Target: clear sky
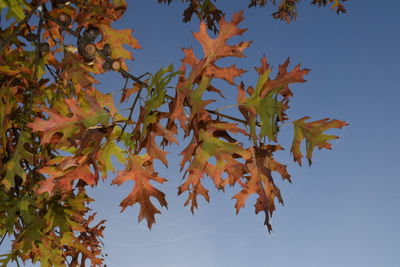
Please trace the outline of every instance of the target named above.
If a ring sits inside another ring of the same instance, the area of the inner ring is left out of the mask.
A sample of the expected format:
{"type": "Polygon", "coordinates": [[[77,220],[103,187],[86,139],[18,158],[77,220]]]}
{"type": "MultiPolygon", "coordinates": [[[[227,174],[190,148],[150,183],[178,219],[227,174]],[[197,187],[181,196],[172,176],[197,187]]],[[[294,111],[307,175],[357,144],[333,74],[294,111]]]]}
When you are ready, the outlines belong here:
{"type": "MultiPolygon", "coordinates": [[[[250,71],[241,78],[235,81],[254,85],[256,76],[252,66],[258,66],[261,55],[266,54],[274,69],[289,56],[293,65],[300,63],[311,70],[305,84],[291,86],[294,93],[289,114],[293,120],[309,114],[313,119],[334,118],[348,121],[350,125],[345,130],[333,132],[342,138],[334,144],[332,151],[317,151],[311,168],[306,165],[301,169],[291,161],[289,149],[279,155],[279,160],[287,165],[293,178],[293,184],[278,182],[286,205],[280,206],[272,218],[273,234],[268,234],[263,225],[263,217],[254,215],[254,196],[236,217],[232,197],[237,190],[227,188],[225,195],[209,186],[212,201],[208,204],[201,200],[199,210],[193,215],[183,205],[186,196],[175,197],[182,176],[177,167],[180,160],[175,152],[169,155],[170,168],[159,173],[170,181],[158,188],[166,192],[169,205],[168,211],[164,209],[150,232],[144,222],[137,224],[138,207],[127,208],[122,215],[117,204],[130,192],[132,184],[119,187],[109,185],[112,179],[100,184],[90,195],[97,200],[92,207],[98,211],[98,218],[107,218],[107,227],[104,240],[107,266],[116,267],[140,266],[145,267],[220,267],[395,267],[400,267],[400,157],[398,153],[400,149],[400,87],[398,79],[400,75],[400,1],[349,0],[346,4],[347,14],[338,16],[328,8],[317,8],[308,4],[309,0],[300,2],[298,21],[290,24],[271,19],[272,7],[245,9],[243,27],[248,28],[242,40],[254,40],[253,45],[245,51],[247,57],[236,61],[240,67],[250,71]]],[[[198,20],[188,24],[181,23],[183,7],[178,1],[169,7],[157,4],[156,0],[131,0],[127,13],[116,28],[132,28],[143,49],[134,51],[135,61],[129,64],[130,70],[137,75],[157,70],[172,63],[177,69],[183,54],[180,48],[193,46],[200,53],[199,46],[191,33],[198,31],[198,20]]],[[[233,13],[247,7],[247,1],[218,0],[217,4],[226,12],[229,19],[233,13]]],[[[101,79],[104,92],[115,92],[122,88],[123,80],[114,73],[101,79]]],[[[236,89],[222,82],[220,87],[228,95],[236,98],[236,89]]],[[[283,144],[290,144],[291,131],[283,131],[283,144]]],[[[169,151],[179,151],[178,146],[169,151]]]]}

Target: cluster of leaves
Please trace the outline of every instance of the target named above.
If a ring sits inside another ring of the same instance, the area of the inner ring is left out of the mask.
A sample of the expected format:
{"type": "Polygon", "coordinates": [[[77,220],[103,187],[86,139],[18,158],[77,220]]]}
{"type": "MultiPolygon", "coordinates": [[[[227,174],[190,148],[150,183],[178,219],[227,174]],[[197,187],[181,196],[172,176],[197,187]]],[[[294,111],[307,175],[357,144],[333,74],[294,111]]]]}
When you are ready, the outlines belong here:
{"type": "MultiPolygon", "coordinates": [[[[214,0],[182,0],[182,2],[187,2],[188,6],[183,13],[183,22],[189,22],[194,14],[201,20],[206,22],[208,29],[218,32],[218,22],[224,14],[223,11],[218,8],[214,2],[217,2],[214,0]]],[[[265,6],[269,2],[275,6],[277,6],[277,10],[272,14],[273,18],[282,20],[288,23],[297,18],[297,6],[300,0],[280,0],[278,4],[276,0],[250,0],[248,7],[265,6]]],[[[342,2],[346,2],[348,0],[312,0],[311,4],[319,7],[331,4],[332,9],[335,9],[338,14],[347,12],[342,2]]],[[[159,3],[163,3],[170,4],[173,0],[158,0],[159,3]]]]}
{"type": "MultiPolygon", "coordinates": [[[[284,165],[275,160],[274,153],[283,149],[278,142],[279,128],[288,123],[287,111],[292,93],[288,86],[293,83],[302,83],[309,70],[298,66],[288,71],[289,60],[279,66],[277,77],[271,78],[271,69],[265,56],[256,70],[259,77],[254,87],[234,82],[245,71],[234,66],[219,67],[216,62],[228,57],[241,58],[252,42],[226,43],[233,37],[242,35],[246,30],[238,27],[243,18],[242,12],[235,14],[230,22],[219,16],[219,32],[214,39],[208,34],[206,22],[202,22],[194,37],[202,46],[204,55],[198,58],[192,49],[186,49],[178,72],[171,66],[160,69],[157,73],[136,77],[128,72],[125,61],[134,58],[124,45],[140,48],[130,29],[118,30],[111,27],[111,23],[121,18],[127,7],[124,0],[54,1],[0,1],[0,8],[7,8],[7,17],[16,20],[0,32],[0,232],[2,242],[7,234],[12,242],[12,249],[0,259],[2,266],[17,260],[39,262],[44,266],[84,266],[88,259],[92,266],[102,266],[104,257],[101,252],[101,239],[105,221],[92,225],[95,215],[87,206],[92,200],[86,193],[87,186],[96,186],[100,178],[105,179],[110,171],[115,172],[111,158],[115,156],[126,168],[118,171],[112,184],[120,185],[128,181],[134,181],[133,189],[120,204],[122,211],[129,206],[140,204],[139,221],[146,218],[149,229],[154,224],[156,214],[161,212],[156,205],[167,207],[166,195],[153,185],[167,182],[154,169],[155,159],[168,166],[166,146],[180,141],[178,125],[190,142],[182,151],[181,169],[184,173],[184,180],[178,188],[178,194],[188,193],[185,205],[190,205],[192,213],[198,206],[198,195],[209,201],[209,193],[202,181],[208,176],[220,191],[227,186],[239,185],[241,189],[233,196],[237,213],[244,206],[249,196],[256,194],[255,212],[265,212],[265,225],[271,230],[270,218],[275,208],[275,199],[283,203],[280,191],[274,182],[272,172],[276,173],[289,182],[291,177],[284,165]],[[120,102],[130,103],[130,111],[127,118],[116,109],[112,95],[100,92],[95,86],[98,82],[93,76],[111,70],[118,72],[127,81],[120,102]],[[221,79],[237,89],[238,94],[236,106],[244,119],[230,117],[207,108],[214,99],[205,99],[209,92],[223,95],[225,91],[213,86],[214,79],[221,79]],[[249,140],[247,145],[238,142],[234,137],[249,140]],[[32,16],[38,17],[37,25],[32,25],[32,16]],[[132,88],[126,85],[133,81],[132,88]],[[176,86],[170,85],[176,79],[176,86]]],[[[346,126],[344,121],[326,119],[308,122],[308,116],[291,122],[295,132],[291,149],[294,159],[300,166],[303,157],[300,147],[304,140],[306,144],[306,157],[311,165],[312,154],[315,147],[330,149],[329,141],[338,137],[323,133],[328,129],[346,126]]],[[[212,8],[203,12],[211,14],[212,8]]]]}

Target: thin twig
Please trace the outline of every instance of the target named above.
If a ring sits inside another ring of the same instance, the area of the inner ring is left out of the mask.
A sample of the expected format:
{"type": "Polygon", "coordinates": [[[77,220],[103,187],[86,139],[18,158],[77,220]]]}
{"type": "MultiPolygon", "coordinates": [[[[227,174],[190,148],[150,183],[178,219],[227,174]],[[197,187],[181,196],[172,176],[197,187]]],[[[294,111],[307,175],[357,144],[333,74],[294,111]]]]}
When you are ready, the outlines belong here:
{"type": "Polygon", "coordinates": [[[123,126],[120,134],[118,138],[119,141],[121,137],[128,124],[129,121],[131,121],[131,118],[137,102],[140,96],[141,92],[144,87],[141,87],[137,93],[137,94],[131,107],[130,108],[130,112],[128,118],[123,126]]]}
{"type": "Polygon", "coordinates": [[[49,64],[45,64],[46,69],[50,72],[51,76],[54,78],[55,82],[58,82],[58,77],[54,71],[47,65],[49,64]]]}
{"type": "MultiPolygon", "coordinates": [[[[206,111],[217,116],[232,120],[240,123],[246,124],[249,123],[245,120],[244,120],[234,117],[221,113],[220,112],[208,109],[206,109],[206,111]]],[[[166,95],[166,98],[170,100],[174,100],[176,99],[168,95],[166,95]]],[[[256,122],[256,126],[260,127],[261,125],[258,123],[260,122],[256,122]]]]}
{"type": "MultiPolygon", "coordinates": [[[[79,34],[64,25],[59,21],[55,18],[46,13],[44,16],[45,18],[50,20],[55,23],[61,28],[71,34],[76,38],[80,38],[79,34]]],[[[122,69],[119,71],[123,77],[128,78],[138,83],[142,88],[148,86],[148,84],[140,80],[146,73],[143,75],[139,77],[137,77],[122,69]]],[[[225,118],[234,121],[245,124],[247,124],[247,121],[221,113],[217,111],[206,109],[206,111],[217,116],[225,118]]],[[[99,49],[97,49],[97,52],[106,62],[111,63],[112,60],[107,56],[99,49]]],[[[134,107],[139,97],[140,93],[142,89],[140,89],[137,96],[136,96],[134,104],[132,106],[134,107]]],[[[166,98],[170,100],[176,100],[172,97],[167,95],[166,98]]],[[[133,109],[131,107],[130,111],[130,115],[131,114],[133,113],[133,109]]],[[[256,121],[256,126],[260,127],[261,125],[257,122],[256,121]]],[[[125,130],[126,126],[122,128],[125,130]]]]}
{"type": "Polygon", "coordinates": [[[0,241],[0,247],[3,242],[8,232],[8,230],[6,230],[6,231],[2,237],[2,239],[0,241]]]}

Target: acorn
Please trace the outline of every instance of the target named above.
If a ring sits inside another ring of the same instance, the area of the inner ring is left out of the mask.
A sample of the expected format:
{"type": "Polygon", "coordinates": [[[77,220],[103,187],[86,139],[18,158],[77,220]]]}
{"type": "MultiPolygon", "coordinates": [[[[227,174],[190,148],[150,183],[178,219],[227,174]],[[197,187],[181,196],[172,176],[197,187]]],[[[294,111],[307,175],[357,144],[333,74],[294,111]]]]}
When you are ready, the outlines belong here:
{"type": "Polygon", "coordinates": [[[50,47],[48,43],[41,43],[39,46],[39,51],[43,54],[45,54],[49,52],[50,51],[50,47]]]}
{"type": "Polygon", "coordinates": [[[101,50],[104,55],[107,56],[111,56],[111,48],[109,44],[105,44],[103,47],[103,49],[101,50]]]}
{"type": "Polygon", "coordinates": [[[84,61],[85,65],[92,66],[95,62],[95,58],[84,58],[84,61]]]}
{"type": "Polygon", "coordinates": [[[121,70],[122,65],[120,60],[116,59],[114,59],[113,61],[112,59],[110,66],[112,70],[117,72],[121,70]]]}
{"type": "Polygon", "coordinates": [[[89,28],[84,32],[83,37],[85,38],[87,42],[94,42],[97,37],[99,34],[99,30],[98,28],[93,26],[89,26],[89,28]]]}
{"type": "Polygon", "coordinates": [[[69,26],[70,25],[72,20],[71,16],[63,12],[59,14],[58,15],[57,19],[65,26],[69,26]]]}
{"type": "Polygon", "coordinates": [[[109,62],[105,61],[102,66],[102,67],[104,71],[108,71],[111,70],[111,66],[109,62]]]}
{"type": "Polygon", "coordinates": [[[32,42],[36,40],[37,39],[37,35],[33,33],[28,33],[25,37],[26,40],[30,42],[32,42]]]}

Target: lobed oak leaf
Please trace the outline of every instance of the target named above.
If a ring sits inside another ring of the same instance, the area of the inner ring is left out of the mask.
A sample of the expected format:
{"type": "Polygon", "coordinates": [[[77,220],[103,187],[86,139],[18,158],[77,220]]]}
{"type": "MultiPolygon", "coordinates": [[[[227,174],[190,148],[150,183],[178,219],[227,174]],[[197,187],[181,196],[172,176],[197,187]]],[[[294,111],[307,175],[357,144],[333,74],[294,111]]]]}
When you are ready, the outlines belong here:
{"type": "Polygon", "coordinates": [[[140,207],[140,210],[138,218],[139,222],[145,218],[150,229],[155,221],[155,214],[161,213],[152,203],[150,198],[153,197],[157,199],[161,206],[167,207],[167,203],[165,198],[165,194],[154,187],[149,181],[155,181],[159,183],[163,183],[167,180],[158,176],[154,171],[152,167],[152,158],[147,154],[139,156],[140,155],[129,154],[126,171],[119,171],[117,177],[110,183],[120,185],[130,180],[134,181],[134,187],[127,197],[120,203],[122,209],[121,212],[125,210],[126,207],[139,203],[140,207]]]}
{"type": "Polygon", "coordinates": [[[194,214],[194,210],[198,208],[197,196],[199,195],[203,196],[206,201],[209,202],[210,198],[209,197],[208,190],[201,184],[200,179],[202,176],[201,172],[198,172],[194,171],[191,176],[189,176],[185,182],[185,183],[178,187],[178,195],[179,195],[186,191],[189,191],[188,197],[185,201],[184,206],[188,206],[190,203],[190,209],[192,213],[193,214],[194,214]]]}
{"type": "Polygon", "coordinates": [[[301,166],[303,156],[300,149],[300,145],[304,139],[306,142],[306,156],[310,166],[312,162],[312,158],[313,150],[317,147],[320,149],[324,148],[327,149],[331,149],[331,144],[327,142],[338,138],[340,137],[333,135],[329,135],[322,133],[325,131],[334,128],[341,128],[348,125],[346,122],[334,119],[330,120],[327,118],[320,120],[306,123],[305,121],[311,118],[309,117],[304,117],[293,122],[294,128],[294,136],[292,144],[291,151],[293,155],[294,161],[298,163],[301,166]]]}
{"type": "Polygon", "coordinates": [[[275,79],[270,79],[269,75],[272,70],[267,62],[265,54],[261,60],[261,66],[255,69],[259,76],[255,89],[249,86],[245,92],[243,82],[238,87],[238,94],[239,110],[249,123],[251,136],[253,141],[266,136],[272,141],[277,142],[277,136],[279,129],[278,123],[287,120],[286,111],[288,108],[289,97],[293,95],[288,86],[290,83],[301,83],[306,81],[302,77],[307,74],[309,70],[300,68],[299,64],[290,72],[286,71],[290,60],[288,58],[285,63],[279,66],[279,71],[275,79]],[[260,128],[259,137],[257,137],[256,130],[256,119],[258,116],[260,120],[260,128]],[[246,91],[250,96],[246,98],[246,91]]]}
{"type": "Polygon", "coordinates": [[[237,35],[242,35],[248,29],[240,29],[236,26],[244,19],[242,10],[241,12],[234,14],[231,22],[227,22],[224,17],[219,21],[220,26],[220,30],[217,38],[213,39],[208,35],[206,25],[204,22],[201,23],[199,32],[193,34],[195,38],[199,41],[203,48],[204,53],[206,60],[210,62],[214,62],[218,59],[224,57],[244,57],[243,50],[249,46],[244,43],[233,46],[225,44],[227,40],[237,35]]]}
{"type": "MultiPolygon", "coordinates": [[[[64,57],[61,63],[58,64],[58,68],[62,68],[62,72],[61,72],[60,76],[63,80],[64,86],[68,86],[69,82],[71,81],[75,90],[77,94],[83,89],[88,87],[94,84],[98,84],[99,83],[89,72],[99,73],[104,72],[100,69],[95,69],[91,67],[84,64],[82,58],[78,53],[69,51],[70,49],[67,47],[65,47],[64,52],[64,57]]],[[[93,65],[96,66],[97,64],[93,65]]]]}
{"type": "MultiPolygon", "coordinates": [[[[241,58],[244,57],[243,51],[250,46],[251,42],[241,42],[235,45],[227,45],[227,40],[237,35],[241,35],[248,29],[241,29],[236,26],[243,20],[243,12],[234,14],[232,20],[228,23],[223,16],[219,22],[220,28],[218,36],[213,40],[207,33],[207,25],[203,22],[201,23],[199,32],[193,34],[195,38],[199,41],[202,46],[204,53],[204,60],[201,61],[204,65],[204,73],[209,76],[222,79],[233,85],[234,83],[234,78],[241,75],[245,71],[241,69],[236,68],[236,64],[229,67],[221,68],[216,66],[215,62],[219,59],[226,57],[237,57],[241,58]]],[[[191,57],[186,60],[186,62],[191,63],[198,62],[190,53],[186,55],[191,57]]]]}
{"type": "Polygon", "coordinates": [[[119,147],[116,143],[111,141],[112,142],[105,142],[99,150],[98,152],[98,156],[99,164],[102,170],[103,176],[103,178],[106,178],[108,170],[109,171],[115,172],[114,164],[112,161],[112,156],[115,156],[118,161],[122,163],[126,162],[126,151],[119,147]]]}
{"type": "Polygon", "coordinates": [[[166,157],[167,153],[166,151],[159,148],[156,142],[156,137],[159,136],[163,137],[168,143],[173,143],[178,144],[178,142],[176,138],[175,137],[175,133],[170,131],[162,126],[159,122],[155,122],[157,123],[152,123],[147,127],[149,128],[148,133],[146,137],[143,141],[142,146],[146,148],[148,154],[154,158],[156,158],[160,160],[166,167],[168,164],[166,157]]]}
{"type": "MultiPolygon", "coordinates": [[[[156,142],[156,137],[163,137],[164,142],[171,143],[178,143],[178,142],[175,136],[177,131],[170,130],[164,127],[160,123],[160,119],[167,118],[168,114],[166,113],[154,111],[150,111],[141,105],[140,110],[139,118],[136,124],[135,131],[139,133],[136,141],[137,141],[139,145],[139,149],[146,148],[147,152],[152,158],[160,160],[167,167],[167,162],[166,155],[169,153],[164,150],[159,148],[158,144],[156,142]]],[[[136,138],[133,136],[134,140],[136,138]]]]}
{"type": "Polygon", "coordinates": [[[69,157],[64,160],[60,165],[55,167],[49,166],[44,167],[37,171],[50,177],[43,181],[39,182],[40,186],[36,193],[41,194],[47,192],[51,195],[55,191],[59,189],[69,192],[73,191],[72,190],[72,183],[76,180],[80,179],[88,185],[92,186],[98,183],[98,174],[93,174],[91,170],[91,163],[90,159],[86,156],[79,156],[81,157],[73,158],[69,157]]]}
{"type": "Polygon", "coordinates": [[[111,50],[111,57],[114,58],[133,59],[132,53],[125,48],[124,49],[124,45],[128,45],[135,49],[140,49],[141,47],[136,39],[132,35],[133,30],[129,29],[117,30],[108,25],[104,24],[97,25],[100,30],[102,34],[102,40],[98,44],[100,48],[106,44],[110,44],[111,50]]]}
{"type": "Polygon", "coordinates": [[[125,12],[127,8],[127,1],[123,0],[112,0],[114,1],[106,0],[92,0],[90,5],[85,5],[85,8],[80,9],[80,11],[75,21],[80,25],[87,26],[91,24],[94,25],[98,25],[102,23],[109,25],[111,23],[118,20],[122,17],[125,12]]]}
{"type": "Polygon", "coordinates": [[[1,179],[0,184],[4,184],[6,191],[10,190],[10,188],[15,186],[16,182],[16,176],[22,180],[22,184],[26,182],[27,174],[24,168],[23,163],[27,163],[32,164],[34,160],[34,155],[30,151],[26,149],[26,145],[33,143],[31,136],[28,132],[24,131],[18,136],[14,136],[17,140],[13,151],[9,151],[10,155],[7,161],[5,156],[4,161],[4,165],[0,165],[0,177],[1,179]]]}
{"type": "Polygon", "coordinates": [[[255,206],[255,210],[256,214],[262,211],[265,213],[265,219],[264,223],[269,231],[271,231],[272,227],[269,221],[275,208],[275,198],[283,205],[283,200],[281,196],[279,188],[274,183],[271,171],[276,171],[280,173],[283,179],[288,179],[290,182],[290,176],[286,170],[286,166],[280,164],[273,159],[272,153],[277,150],[281,150],[280,146],[267,145],[263,147],[253,147],[249,149],[250,156],[246,158],[246,165],[249,175],[245,177],[247,181],[245,182],[239,182],[243,188],[242,190],[233,197],[236,201],[235,207],[237,213],[245,204],[249,196],[256,193],[258,196],[255,206]]]}
{"type": "Polygon", "coordinates": [[[81,132],[82,126],[90,127],[103,122],[110,117],[108,113],[101,109],[81,108],[75,99],[71,98],[72,99],[65,99],[66,104],[71,113],[70,117],[59,113],[57,110],[45,107],[40,107],[39,110],[48,114],[50,119],[46,120],[36,117],[33,122],[26,124],[35,132],[42,132],[41,144],[47,144],[51,143],[53,135],[57,133],[62,133],[62,139],[66,140],[76,134],[81,132]]]}
{"type": "MultiPolygon", "coordinates": [[[[269,92],[275,88],[282,86],[283,88],[280,94],[286,99],[293,95],[290,89],[289,89],[288,85],[292,83],[303,83],[306,81],[303,77],[311,70],[309,69],[302,69],[300,64],[296,65],[292,71],[288,72],[287,68],[290,62],[289,58],[281,65],[279,65],[278,72],[275,79],[271,79],[267,81],[263,86],[264,87],[261,94],[262,97],[269,93],[269,92]]],[[[260,73],[263,70],[267,68],[269,69],[269,65],[266,63],[266,59],[265,54],[262,59],[262,66],[256,70],[260,73]]]]}
{"type": "Polygon", "coordinates": [[[84,99],[87,103],[86,107],[87,109],[91,109],[96,111],[99,113],[104,110],[107,111],[113,118],[117,113],[117,109],[114,104],[114,101],[112,93],[104,94],[98,90],[93,87],[90,87],[85,90],[84,95],[84,99]]]}
{"type": "Polygon", "coordinates": [[[235,159],[237,156],[243,158],[248,156],[246,152],[227,132],[245,134],[245,132],[233,123],[224,123],[217,121],[210,121],[204,126],[205,130],[200,128],[197,142],[195,137],[192,141],[181,154],[183,157],[180,165],[182,170],[188,161],[189,165],[186,171],[187,177],[184,183],[178,187],[178,195],[189,190],[189,196],[185,203],[185,206],[190,203],[192,213],[197,206],[197,195],[203,196],[207,201],[209,200],[208,191],[201,183],[201,179],[207,174],[212,180],[217,188],[223,190],[225,185],[229,184],[233,185],[245,172],[245,166],[235,159]],[[227,174],[229,178],[223,178],[223,173],[227,174]],[[211,163],[212,159],[215,159],[215,165],[211,163]],[[226,141],[219,138],[226,138],[226,141]]]}

